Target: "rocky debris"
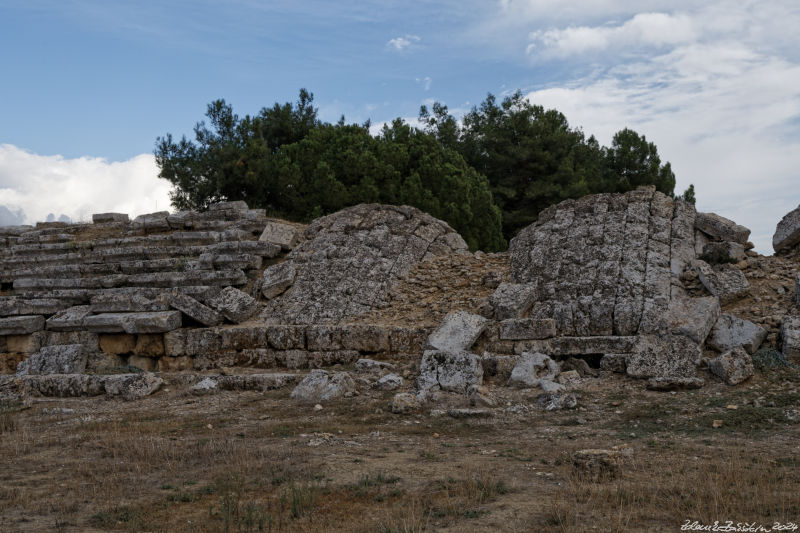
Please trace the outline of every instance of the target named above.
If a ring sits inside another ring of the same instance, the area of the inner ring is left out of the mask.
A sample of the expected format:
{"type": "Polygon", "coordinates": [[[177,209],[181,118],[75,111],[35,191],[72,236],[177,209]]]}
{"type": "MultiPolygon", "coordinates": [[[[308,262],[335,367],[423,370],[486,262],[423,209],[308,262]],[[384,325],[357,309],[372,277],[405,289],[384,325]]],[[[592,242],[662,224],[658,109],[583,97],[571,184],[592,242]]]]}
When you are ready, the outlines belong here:
{"type": "Polygon", "coordinates": [[[574,394],[570,394],[557,392],[546,392],[539,395],[536,400],[538,408],[546,411],[550,411],[566,409],[573,409],[577,407],[577,398],[574,394]]]}
{"type": "Polygon", "coordinates": [[[577,451],[573,455],[573,467],[577,475],[592,482],[599,482],[612,480],[618,478],[622,472],[621,464],[622,464],[620,453],[616,450],[600,449],[586,449],[577,451]]]}
{"type": "Polygon", "coordinates": [[[703,261],[698,260],[693,263],[693,265],[703,286],[713,295],[719,298],[720,303],[723,305],[733,302],[746,296],[749,291],[749,284],[743,273],[736,266],[725,264],[712,267],[703,261]]]}
{"type": "Polygon", "coordinates": [[[80,374],[86,371],[88,355],[83,344],[71,344],[69,345],[47,346],[43,347],[36,353],[18,365],[16,375],[69,374],[80,374]]]}
{"type": "Polygon", "coordinates": [[[348,373],[344,372],[330,373],[324,370],[316,369],[310,372],[293,390],[289,396],[294,400],[301,403],[318,403],[331,401],[348,395],[352,395],[356,390],[355,383],[348,373]]]}
{"type": "Polygon", "coordinates": [[[391,373],[382,377],[371,385],[374,389],[382,391],[390,391],[395,390],[403,386],[403,378],[397,374],[391,373]]]}
{"type": "Polygon", "coordinates": [[[125,400],[136,400],[154,393],[164,384],[162,379],[148,372],[134,374],[97,375],[75,374],[64,374],[32,375],[20,376],[16,381],[23,396],[32,395],[63,397],[98,396],[104,394],[110,397],[119,397],[125,400]]]}
{"type": "Polygon", "coordinates": [[[428,338],[426,349],[435,350],[452,353],[458,353],[469,349],[475,342],[484,330],[488,321],[484,317],[461,311],[455,311],[448,314],[444,319],[442,323],[428,338]]]}
{"type": "Polygon", "coordinates": [[[502,340],[531,340],[553,338],[556,334],[556,328],[554,319],[536,319],[530,318],[516,319],[515,318],[503,320],[499,325],[499,338],[502,340]]]}
{"type": "Polygon", "coordinates": [[[785,215],[777,225],[776,230],[773,236],[772,245],[776,253],[788,250],[795,246],[800,240],[800,205],[798,207],[785,215]]]}
{"type": "Polygon", "coordinates": [[[721,311],[718,298],[714,297],[690,298],[672,298],[670,303],[667,321],[670,333],[686,336],[702,346],[720,315],[721,311]]]}
{"type": "Polygon", "coordinates": [[[294,264],[290,262],[283,262],[269,267],[264,270],[262,278],[261,292],[265,298],[270,299],[274,298],[284,293],[288,288],[292,286],[296,278],[297,270],[294,264]]]}
{"type": "Polygon", "coordinates": [[[760,326],[749,321],[741,319],[729,314],[723,314],[716,322],[706,342],[708,346],[720,352],[726,352],[736,347],[741,346],[750,354],[755,353],[763,342],[767,334],[766,330],[760,326]]]}
{"type": "Polygon", "coordinates": [[[800,316],[784,316],[781,325],[780,333],[782,340],[782,353],[786,358],[800,355],[800,316]]]}
{"type": "Polygon", "coordinates": [[[332,324],[359,317],[385,304],[389,290],[419,262],[437,256],[468,251],[465,242],[450,226],[412,207],[371,204],[360,204],[314,221],[304,232],[305,240],[290,253],[286,260],[295,266],[297,274],[294,284],[278,298],[269,301],[261,318],[272,323],[332,324]]]}
{"type": "Polygon", "coordinates": [[[628,375],[639,378],[664,377],[695,377],[696,368],[700,361],[702,354],[700,346],[690,338],[682,335],[649,335],[640,336],[634,351],[625,357],[626,371],[628,375]]]}
{"type": "Polygon", "coordinates": [[[672,391],[697,389],[702,388],[705,382],[702,378],[694,377],[689,378],[685,377],[655,377],[649,379],[646,384],[646,389],[654,391],[672,391]]]}
{"type": "Polygon", "coordinates": [[[92,223],[97,224],[117,223],[128,224],[129,222],[129,218],[128,214],[118,213],[101,213],[97,214],[92,214],[92,223]]]}
{"type": "Polygon", "coordinates": [[[543,389],[549,385],[560,372],[558,364],[545,354],[539,353],[523,353],[513,369],[507,385],[522,388],[531,388],[542,385],[542,381],[549,382],[542,387],[543,389]]]}
{"type": "Polygon", "coordinates": [[[357,372],[379,372],[385,370],[393,370],[396,368],[394,364],[382,361],[377,361],[372,359],[362,358],[356,361],[355,368],[357,372]]]}
{"type": "Polygon", "coordinates": [[[220,314],[188,295],[184,294],[177,290],[173,290],[169,298],[170,305],[192,319],[206,326],[212,327],[222,323],[222,318],[220,314]]]}
{"type": "Polygon", "coordinates": [[[419,411],[421,407],[421,405],[418,399],[414,394],[408,393],[398,393],[393,398],[390,408],[392,413],[399,414],[410,414],[419,411]]]}
{"type": "Polygon", "coordinates": [[[190,390],[196,394],[204,394],[220,390],[243,391],[257,391],[261,392],[279,389],[291,384],[297,383],[301,376],[297,374],[283,373],[267,373],[265,374],[251,374],[229,375],[210,376],[203,379],[194,385],[190,390]]]}
{"type": "Polygon", "coordinates": [[[285,251],[289,251],[295,248],[300,240],[302,228],[297,225],[278,220],[268,220],[258,241],[266,242],[278,245],[285,251]]]}
{"type": "Polygon", "coordinates": [[[226,287],[215,296],[208,301],[208,304],[230,321],[237,324],[246,321],[255,315],[259,311],[259,306],[256,300],[244,292],[234,287],[226,287]]]}
{"type": "Polygon", "coordinates": [[[483,378],[483,370],[480,358],[476,355],[466,352],[459,352],[455,353],[435,350],[426,350],[423,355],[420,365],[420,374],[417,381],[417,387],[419,391],[424,392],[439,390],[465,394],[471,385],[481,385],[483,378]]]}
{"type": "Polygon", "coordinates": [[[44,317],[40,315],[35,315],[31,316],[16,316],[0,318],[0,336],[13,335],[27,335],[44,329],[45,323],[44,317]]]}
{"type": "Polygon", "coordinates": [[[733,242],[709,242],[703,246],[702,253],[703,260],[712,264],[731,262],[738,262],[746,259],[745,250],[745,245],[733,242]]]}
{"type": "Polygon", "coordinates": [[[532,305],[536,297],[536,289],[535,285],[529,284],[522,284],[502,282],[497,287],[495,291],[490,297],[488,301],[493,311],[494,319],[501,320],[522,318],[532,305]]]}
{"type": "Polygon", "coordinates": [[[177,311],[164,311],[162,312],[125,313],[108,313],[86,316],[83,321],[83,325],[86,330],[97,333],[127,333],[131,334],[164,333],[180,328],[182,324],[181,313],[177,311]]]}
{"type": "Polygon", "coordinates": [[[737,347],[708,361],[709,370],[715,375],[723,380],[729,385],[736,385],[750,378],[754,373],[754,368],[751,356],[741,347],[737,347]]]}
{"type": "Polygon", "coordinates": [[[695,228],[720,241],[727,241],[742,244],[747,244],[750,233],[749,229],[719,215],[712,213],[697,213],[695,221],[695,228]]]}

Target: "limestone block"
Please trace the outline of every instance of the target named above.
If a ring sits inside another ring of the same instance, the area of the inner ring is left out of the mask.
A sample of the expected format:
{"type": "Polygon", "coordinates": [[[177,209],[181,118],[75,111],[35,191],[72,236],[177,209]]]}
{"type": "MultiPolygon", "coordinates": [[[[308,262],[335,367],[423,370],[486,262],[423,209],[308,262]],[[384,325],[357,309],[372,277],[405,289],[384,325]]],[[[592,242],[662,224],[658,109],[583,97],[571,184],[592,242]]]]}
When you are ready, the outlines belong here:
{"type": "Polygon", "coordinates": [[[419,411],[421,407],[419,400],[414,394],[408,393],[398,393],[393,398],[390,408],[391,412],[397,414],[410,414],[419,411]]]}
{"type": "Polygon", "coordinates": [[[136,217],[132,222],[132,226],[134,230],[142,230],[146,232],[159,231],[167,231],[171,228],[167,218],[170,212],[164,211],[159,212],[141,215],[136,217]]]}
{"type": "Polygon", "coordinates": [[[222,322],[222,318],[217,312],[191,297],[176,290],[173,290],[169,297],[170,306],[182,312],[192,319],[206,326],[214,327],[222,322]]]}
{"type": "Polygon", "coordinates": [[[483,317],[462,311],[456,311],[447,314],[441,324],[428,338],[426,349],[448,352],[456,354],[468,349],[473,345],[485,328],[488,321],[483,317]]]}
{"type": "Polygon", "coordinates": [[[103,334],[99,335],[99,344],[100,350],[107,354],[118,355],[123,355],[133,353],[136,346],[136,337],[132,334],[103,334]]]}
{"type": "Polygon", "coordinates": [[[162,312],[127,313],[108,313],[89,316],[84,319],[84,327],[90,331],[100,333],[128,333],[132,334],[147,333],[164,333],[181,327],[181,313],[177,311],[164,311],[162,312]]]}
{"type": "Polygon", "coordinates": [[[340,372],[333,374],[329,374],[326,370],[314,369],[293,390],[289,397],[300,403],[318,403],[330,401],[343,397],[348,393],[352,394],[355,390],[355,383],[351,377],[345,372],[340,372]]]}
{"type": "Polygon", "coordinates": [[[47,329],[53,331],[78,331],[84,329],[84,322],[86,318],[91,312],[91,307],[87,305],[71,307],[59,312],[47,319],[46,324],[47,329]]]}
{"type": "Polygon", "coordinates": [[[390,351],[396,354],[407,353],[421,354],[424,348],[429,332],[426,328],[414,328],[392,327],[390,334],[390,351]]]}
{"type": "Polygon", "coordinates": [[[626,357],[626,371],[628,375],[639,378],[662,377],[696,377],[696,368],[699,363],[702,352],[700,346],[688,337],[681,335],[648,335],[639,337],[635,350],[626,357]]]}
{"type": "Polygon", "coordinates": [[[308,350],[315,351],[329,351],[342,349],[342,344],[341,340],[342,334],[342,328],[335,326],[321,325],[319,326],[309,326],[306,330],[306,340],[308,350]]]}
{"type": "Polygon", "coordinates": [[[703,261],[697,260],[692,265],[698,275],[701,282],[711,294],[718,297],[722,306],[738,300],[746,296],[749,292],[749,284],[745,276],[737,267],[727,264],[719,265],[712,267],[703,261]]]}
{"type": "Polygon", "coordinates": [[[382,377],[372,384],[371,387],[374,389],[382,391],[390,391],[395,390],[403,386],[403,378],[397,374],[391,373],[382,377]]]}
{"type": "Polygon", "coordinates": [[[141,334],[136,336],[136,342],[133,353],[138,356],[157,358],[165,354],[164,342],[162,334],[141,334]]]}
{"type": "Polygon", "coordinates": [[[112,291],[100,293],[92,297],[90,302],[90,306],[92,314],[109,313],[140,312],[144,312],[167,311],[169,307],[166,294],[159,295],[157,298],[149,298],[141,294],[141,292],[135,289],[115,289],[112,291]]]}
{"type": "Polygon", "coordinates": [[[270,299],[274,298],[284,293],[288,288],[292,286],[295,280],[297,272],[295,265],[291,262],[282,262],[264,269],[261,290],[265,298],[270,299]]]}
{"type": "Polygon", "coordinates": [[[165,355],[172,357],[178,357],[187,355],[186,347],[187,343],[188,331],[184,329],[179,329],[164,334],[165,355]]]}
{"type": "Polygon", "coordinates": [[[305,349],[305,327],[301,326],[285,325],[276,325],[272,326],[266,326],[265,329],[268,342],[271,347],[278,350],[305,349]]]}
{"type": "Polygon", "coordinates": [[[52,346],[43,347],[39,352],[31,356],[17,367],[17,375],[69,374],[80,374],[86,370],[87,360],[87,353],[83,345],[79,344],[52,346]]]}
{"type": "Polygon", "coordinates": [[[750,233],[749,229],[714,213],[698,213],[695,222],[695,227],[701,231],[719,240],[745,244],[748,240],[750,233]]]}
{"type": "Polygon", "coordinates": [[[496,289],[489,299],[490,304],[494,310],[494,317],[498,320],[513,319],[523,317],[530,308],[536,297],[536,285],[529,283],[520,284],[503,282],[496,289]]]}
{"type": "Polygon", "coordinates": [[[29,335],[14,335],[5,337],[5,348],[0,350],[0,352],[5,351],[14,353],[31,354],[39,351],[39,350],[43,344],[43,338],[44,332],[36,332],[29,335]]]}
{"type": "Polygon", "coordinates": [[[800,240],[800,206],[784,216],[781,221],[777,224],[772,243],[773,249],[777,252],[789,249],[795,246],[800,240]]]}
{"type": "Polygon", "coordinates": [[[280,246],[285,251],[289,251],[296,247],[300,240],[301,229],[295,225],[276,220],[271,220],[266,223],[264,230],[259,238],[259,241],[272,243],[280,246]]]}
{"type": "Polygon", "coordinates": [[[353,350],[372,353],[379,352],[387,352],[390,350],[389,333],[389,329],[382,326],[362,324],[350,324],[341,326],[341,339],[342,347],[347,350],[353,350]]]}
{"type": "Polygon", "coordinates": [[[555,320],[551,319],[538,319],[528,318],[526,319],[507,319],[500,322],[499,335],[501,340],[525,340],[546,339],[556,336],[555,320]]]}
{"type": "Polygon", "coordinates": [[[44,317],[40,315],[25,315],[23,316],[16,316],[4,318],[0,318],[0,336],[11,335],[27,335],[44,329],[45,323],[44,317]]]}
{"type": "Polygon", "coordinates": [[[733,261],[738,262],[746,258],[744,244],[725,241],[727,242],[712,242],[706,243],[703,247],[702,253],[705,260],[712,263],[733,261]]]}
{"type": "Polygon", "coordinates": [[[387,362],[364,358],[359,358],[354,365],[357,372],[379,372],[383,370],[395,370],[395,365],[387,362]]]}
{"type": "Polygon", "coordinates": [[[417,386],[420,391],[440,390],[465,394],[470,385],[482,385],[483,371],[480,358],[473,354],[464,351],[455,353],[437,350],[429,350],[424,352],[420,367],[420,374],[417,381],[417,386]]]}
{"type": "Polygon", "coordinates": [[[149,372],[144,372],[140,374],[123,374],[97,377],[102,378],[103,386],[106,395],[113,397],[119,396],[126,400],[136,400],[152,394],[158,390],[163,384],[163,380],[149,372]]]}
{"type": "Polygon", "coordinates": [[[695,342],[702,345],[719,318],[721,312],[718,297],[709,297],[693,298],[685,297],[671,299],[666,317],[666,327],[664,332],[687,336],[695,342]]]}
{"type": "Polygon", "coordinates": [[[13,297],[0,297],[0,316],[33,315],[53,315],[67,306],[61,300],[50,298],[39,298],[29,299],[13,297]]]}
{"type": "Polygon", "coordinates": [[[750,378],[755,372],[751,357],[742,347],[737,347],[708,361],[709,370],[715,375],[719,377],[729,385],[736,385],[750,378]]]}
{"type": "Polygon", "coordinates": [[[714,326],[707,341],[708,346],[720,352],[726,352],[736,347],[741,346],[750,354],[754,354],[766,337],[767,331],[760,326],[749,321],[727,314],[722,314],[714,326]]]}
{"type": "Polygon", "coordinates": [[[149,357],[136,355],[131,355],[128,359],[128,365],[133,367],[138,368],[144,371],[150,372],[155,370],[157,361],[154,359],[149,357]]]}
{"type": "Polygon", "coordinates": [[[545,354],[539,353],[523,353],[511,373],[508,383],[509,386],[513,386],[519,388],[530,388],[538,386],[542,380],[550,381],[554,380],[560,371],[558,364],[545,354]]]}
{"type": "Polygon", "coordinates": [[[800,355],[800,316],[784,316],[781,324],[782,352],[785,357],[792,357],[800,355]]]}
{"type": "Polygon", "coordinates": [[[259,306],[255,299],[244,292],[233,287],[227,287],[218,294],[209,300],[208,304],[215,309],[227,319],[235,323],[241,323],[253,317],[259,311],[259,306]]]}

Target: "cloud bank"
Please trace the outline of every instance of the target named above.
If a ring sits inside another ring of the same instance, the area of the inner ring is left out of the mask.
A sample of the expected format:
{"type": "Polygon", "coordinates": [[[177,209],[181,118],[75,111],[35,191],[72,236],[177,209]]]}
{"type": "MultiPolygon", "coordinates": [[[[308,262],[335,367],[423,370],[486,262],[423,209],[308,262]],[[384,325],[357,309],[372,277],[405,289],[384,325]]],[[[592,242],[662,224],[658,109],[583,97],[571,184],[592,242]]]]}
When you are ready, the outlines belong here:
{"type": "Polygon", "coordinates": [[[162,210],[169,210],[169,183],[156,177],[158,172],[153,155],[143,154],[122,162],[110,162],[102,158],[82,157],[68,160],[60,156],[47,156],[39,155],[9,144],[1,144],[0,149],[0,225],[32,223],[50,218],[57,219],[64,215],[74,221],[91,221],[92,213],[109,212],[120,212],[135,215],[162,210]]]}

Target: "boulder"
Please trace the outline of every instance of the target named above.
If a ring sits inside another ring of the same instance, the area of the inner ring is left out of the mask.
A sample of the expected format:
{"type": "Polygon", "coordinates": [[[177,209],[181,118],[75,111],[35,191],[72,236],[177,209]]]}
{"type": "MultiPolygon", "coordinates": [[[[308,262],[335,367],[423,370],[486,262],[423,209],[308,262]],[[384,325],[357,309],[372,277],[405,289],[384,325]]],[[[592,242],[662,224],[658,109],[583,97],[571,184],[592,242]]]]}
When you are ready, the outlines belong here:
{"type": "Polygon", "coordinates": [[[702,387],[705,383],[702,378],[694,377],[666,377],[658,377],[650,378],[646,384],[646,389],[654,391],[672,391],[698,389],[702,387]]]}
{"type": "Polygon", "coordinates": [[[719,298],[720,304],[723,305],[734,302],[746,296],[749,292],[749,283],[743,273],[736,267],[732,265],[726,264],[719,265],[712,267],[703,261],[697,260],[692,264],[701,282],[710,293],[719,298]]]}
{"type": "Polygon", "coordinates": [[[508,381],[508,385],[520,388],[532,388],[540,385],[542,380],[551,381],[559,374],[560,370],[558,364],[545,354],[539,353],[523,353],[514,368],[508,381]]]}
{"type": "Polygon", "coordinates": [[[429,350],[424,352],[420,366],[420,374],[416,385],[420,391],[440,390],[465,394],[471,385],[481,385],[483,378],[483,370],[480,358],[476,355],[466,352],[460,352],[454,353],[446,351],[429,350]]]}
{"type": "Polygon", "coordinates": [[[742,347],[737,347],[708,361],[709,370],[715,375],[723,380],[729,385],[736,385],[750,378],[754,373],[754,368],[751,357],[742,347]]]}
{"type": "Polygon", "coordinates": [[[296,247],[300,240],[301,230],[299,226],[285,222],[276,220],[268,220],[258,241],[266,242],[278,245],[285,251],[289,251],[296,247]]]}
{"type": "Polygon", "coordinates": [[[687,336],[695,342],[702,345],[705,341],[721,313],[718,297],[706,297],[696,298],[680,297],[671,299],[667,316],[668,333],[687,336]]]}
{"type": "Polygon", "coordinates": [[[727,314],[722,314],[714,325],[709,336],[706,341],[707,345],[720,352],[726,352],[741,345],[750,355],[756,352],[766,337],[767,331],[762,327],[752,322],[727,314]]]}
{"type": "Polygon", "coordinates": [[[270,266],[263,271],[261,291],[265,298],[270,299],[274,298],[284,293],[287,289],[293,285],[296,276],[297,270],[294,264],[290,262],[283,262],[270,266]]]}
{"type": "Polygon", "coordinates": [[[251,318],[258,312],[259,308],[257,301],[246,293],[234,287],[227,287],[214,296],[207,303],[232,323],[241,323],[251,318]]]}
{"type": "Polygon", "coordinates": [[[187,316],[196,321],[206,326],[212,327],[222,323],[222,317],[217,312],[203,304],[194,298],[177,290],[173,290],[169,298],[170,306],[182,312],[187,316]]]}
{"type": "Polygon", "coordinates": [[[393,399],[390,408],[392,413],[399,414],[410,414],[419,411],[421,407],[421,405],[417,397],[410,393],[397,393],[393,399]]]}
{"type": "Polygon", "coordinates": [[[741,244],[743,245],[747,243],[750,233],[749,229],[715,213],[697,213],[695,221],[695,228],[720,241],[728,241],[741,244]]]}
{"type": "Polygon", "coordinates": [[[289,396],[294,400],[301,403],[318,403],[330,401],[343,397],[347,394],[352,394],[355,390],[355,383],[348,373],[344,372],[339,372],[331,374],[324,370],[317,369],[311,371],[293,390],[289,396]]]}
{"type": "Polygon", "coordinates": [[[688,337],[681,335],[670,335],[652,335],[640,336],[634,351],[625,358],[626,364],[626,371],[628,375],[639,378],[664,377],[696,377],[696,368],[700,361],[702,355],[701,346],[688,337]]]}
{"type": "Polygon", "coordinates": [[[800,206],[786,214],[778,224],[772,240],[773,248],[776,252],[787,250],[795,246],[800,240],[800,206]]]}
{"type": "Polygon", "coordinates": [[[786,358],[800,355],[800,316],[785,316],[782,321],[780,330],[782,341],[782,353],[786,358]]]}
{"type": "Polygon", "coordinates": [[[489,303],[492,307],[494,311],[494,317],[498,320],[521,318],[530,308],[536,297],[536,287],[534,284],[524,283],[521,284],[504,282],[499,284],[494,292],[489,299],[489,303]]]}
{"type": "Polygon", "coordinates": [[[88,358],[87,351],[81,343],[68,345],[46,346],[17,366],[16,375],[69,374],[80,374],[85,372],[88,358]]]}
{"type": "Polygon", "coordinates": [[[553,319],[514,318],[503,320],[499,325],[499,336],[501,340],[524,340],[545,339],[554,337],[556,333],[555,321],[553,319]]]}
{"type": "Polygon", "coordinates": [[[426,349],[448,352],[455,354],[469,349],[475,342],[484,330],[488,321],[483,317],[463,311],[454,311],[446,315],[441,324],[428,338],[426,349]]]}
{"type": "Polygon", "coordinates": [[[45,325],[45,320],[43,316],[39,315],[31,315],[29,316],[17,316],[0,318],[0,336],[15,335],[27,335],[44,329],[45,325]]]}

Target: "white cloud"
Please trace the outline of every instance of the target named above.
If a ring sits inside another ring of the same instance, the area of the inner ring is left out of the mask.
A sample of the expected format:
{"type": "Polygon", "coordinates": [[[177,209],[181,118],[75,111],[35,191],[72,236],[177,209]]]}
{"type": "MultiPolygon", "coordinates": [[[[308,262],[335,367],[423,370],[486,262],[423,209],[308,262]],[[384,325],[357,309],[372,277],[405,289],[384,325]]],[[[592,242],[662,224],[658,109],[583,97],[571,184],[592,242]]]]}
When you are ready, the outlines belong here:
{"type": "Polygon", "coordinates": [[[156,177],[158,172],[153,155],[143,154],[122,162],[110,162],[101,158],[84,157],[69,159],[58,156],[42,156],[8,144],[1,144],[0,149],[0,205],[5,206],[12,212],[23,211],[26,224],[45,220],[49,214],[63,214],[75,221],[90,221],[92,213],[109,212],[120,212],[135,215],[162,210],[169,210],[169,183],[156,177]]]}
{"type": "Polygon", "coordinates": [[[397,51],[403,51],[407,49],[421,40],[420,36],[407,34],[406,35],[398,37],[392,39],[387,42],[386,46],[397,51]]]}

